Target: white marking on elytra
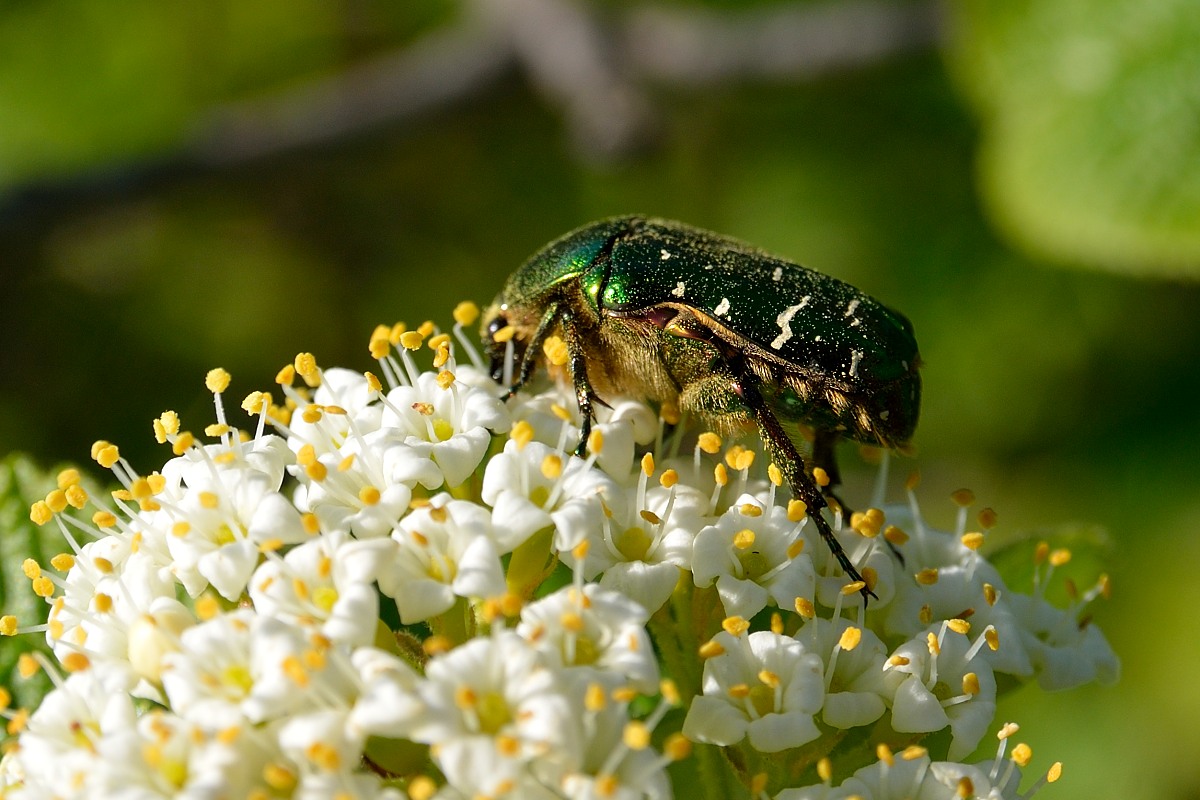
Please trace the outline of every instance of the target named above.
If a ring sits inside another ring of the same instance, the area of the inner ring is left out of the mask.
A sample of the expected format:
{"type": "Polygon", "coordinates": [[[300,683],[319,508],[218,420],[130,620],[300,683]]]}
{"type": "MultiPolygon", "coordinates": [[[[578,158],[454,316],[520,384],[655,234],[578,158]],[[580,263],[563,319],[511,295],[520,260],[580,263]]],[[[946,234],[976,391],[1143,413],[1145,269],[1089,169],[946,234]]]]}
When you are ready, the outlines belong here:
{"type": "Polygon", "coordinates": [[[856,298],[851,301],[848,305],[845,312],[844,316],[848,317],[852,316],[857,308],[860,304],[860,300],[856,298]]]}
{"type": "Polygon", "coordinates": [[[664,248],[660,250],[661,260],[665,261],[671,259],[672,255],[669,251],[664,248]]]}
{"type": "Polygon", "coordinates": [[[731,305],[727,297],[723,297],[720,302],[714,310],[714,315],[719,316],[727,316],[730,310],[731,305]]]}
{"type": "Polygon", "coordinates": [[[679,281],[671,292],[672,295],[679,298],[683,297],[686,291],[686,286],[683,281],[679,281]]]}
{"type": "Polygon", "coordinates": [[[859,363],[865,354],[861,351],[857,350],[852,350],[852,357],[849,372],[850,377],[857,377],[858,367],[859,363]]]}
{"type": "Polygon", "coordinates": [[[772,348],[778,350],[794,335],[791,329],[790,322],[797,312],[807,305],[812,296],[806,295],[801,299],[800,303],[789,307],[779,314],[776,321],[781,330],[780,335],[775,338],[771,343],[772,348]]]}
{"type": "Polygon", "coordinates": [[[782,267],[777,266],[774,270],[772,276],[772,281],[778,282],[782,279],[783,271],[782,267]]]}

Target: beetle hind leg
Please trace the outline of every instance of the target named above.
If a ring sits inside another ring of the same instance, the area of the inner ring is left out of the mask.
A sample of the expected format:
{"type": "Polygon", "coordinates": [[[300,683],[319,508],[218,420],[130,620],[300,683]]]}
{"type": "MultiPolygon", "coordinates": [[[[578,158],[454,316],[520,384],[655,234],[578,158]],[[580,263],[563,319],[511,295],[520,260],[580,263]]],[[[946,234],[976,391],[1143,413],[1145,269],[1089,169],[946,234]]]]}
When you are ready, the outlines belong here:
{"type": "Polygon", "coordinates": [[[877,597],[864,580],[821,513],[821,509],[828,506],[825,496],[805,469],[802,457],[762,395],[757,377],[744,370],[735,385],[735,391],[754,415],[766,448],[796,497],[806,504],[809,517],[845,574],[854,582],[864,582],[860,591],[866,604],[871,597],[877,597]]]}

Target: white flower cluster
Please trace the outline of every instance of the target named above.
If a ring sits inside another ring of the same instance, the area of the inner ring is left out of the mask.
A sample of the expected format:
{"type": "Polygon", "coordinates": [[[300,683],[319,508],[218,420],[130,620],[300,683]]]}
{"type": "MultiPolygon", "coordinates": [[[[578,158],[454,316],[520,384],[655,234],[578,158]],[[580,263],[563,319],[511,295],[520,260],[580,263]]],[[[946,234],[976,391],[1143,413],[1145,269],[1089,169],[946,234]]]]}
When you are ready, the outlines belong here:
{"type": "MultiPolygon", "coordinates": [[[[983,532],[944,533],[925,526],[914,501],[837,520],[837,535],[878,598],[867,611],[797,504],[749,449],[667,424],[643,402],[608,398],[583,459],[574,455],[580,423],[562,386],[504,401],[461,332],[472,313],[460,308],[455,334],[474,364],[457,365],[446,333],[382,329],[371,341],[385,379],[317,366],[306,354],[279,375],[287,405],[255,392],[243,406],[258,416],[257,432],[242,435],[227,422],[222,402],[229,375],[209,373],[218,418],[201,445],[169,411],[154,422],[157,437],[175,453],[159,472],[141,476],[106,442],[92,452],[124,485],[109,502],[87,497],[72,470],[31,513],[36,522],[57,521],[75,552],[55,560],[56,573],[27,564],[35,588],[51,605],[45,633],[60,666],[48,667],[57,686],[29,716],[9,712],[19,731],[0,768],[3,797],[162,797],[663,798],[704,788],[715,775],[756,795],[784,798],[1016,797],[1024,758],[975,767],[962,765],[994,723],[998,673],[1056,688],[1116,679],[1118,662],[1096,626],[1080,622],[1083,607],[1105,588],[1103,582],[1065,609],[1011,590],[979,551],[983,532]],[[853,728],[855,746],[873,748],[878,760],[834,788],[828,752],[853,728]],[[940,730],[949,744],[945,763],[903,746],[940,730]],[[418,370],[411,352],[425,344],[435,351],[434,370],[418,370]],[[725,759],[712,745],[739,748],[741,759],[725,759]]],[[[1040,588],[1065,553],[1045,553],[1040,588]]]]}

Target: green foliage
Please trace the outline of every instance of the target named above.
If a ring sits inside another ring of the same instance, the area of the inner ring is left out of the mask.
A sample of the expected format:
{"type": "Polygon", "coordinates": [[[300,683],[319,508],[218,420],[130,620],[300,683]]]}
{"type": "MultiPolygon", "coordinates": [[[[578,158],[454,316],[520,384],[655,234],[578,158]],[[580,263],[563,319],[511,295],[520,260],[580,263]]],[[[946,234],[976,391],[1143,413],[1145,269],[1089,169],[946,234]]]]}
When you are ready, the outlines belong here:
{"type": "Polygon", "coordinates": [[[1139,274],[1200,275],[1200,49],[1200,10],[1192,0],[983,0],[946,5],[952,12],[951,61],[982,118],[983,136],[979,156],[981,188],[996,224],[1032,252],[1051,259],[1139,274]]]}

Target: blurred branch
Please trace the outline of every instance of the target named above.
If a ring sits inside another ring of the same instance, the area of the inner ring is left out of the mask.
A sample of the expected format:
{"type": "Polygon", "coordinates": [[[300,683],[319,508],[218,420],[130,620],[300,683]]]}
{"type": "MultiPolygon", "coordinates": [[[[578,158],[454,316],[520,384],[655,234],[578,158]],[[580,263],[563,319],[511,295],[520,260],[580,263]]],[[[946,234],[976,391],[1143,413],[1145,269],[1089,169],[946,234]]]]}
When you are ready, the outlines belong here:
{"type": "Polygon", "coordinates": [[[931,0],[899,4],[874,0],[852,0],[818,5],[795,3],[724,12],[685,7],[644,7],[608,14],[581,0],[468,0],[458,21],[397,52],[346,69],[336,75],[265,97],[218,107],[202,118],[176,151],[156,160],[105,168],[58,183],[28,186],[9,196],[0,210],[0,221],[43,207],[144,187],[198,171],[230,167],[303,148],[333,144],[371,130],[416,119],[438,108],[466,101],[518,67],[547,102],[561,110],[579,156],[594,161],[621,159],[650,141],[657,126],[656,107],[646,87],[656,84],[693,86],[748,79],[808,80],[825,73],[865,66],[905,52],[934,45],[939,35],[938,6],[931,0]]]}

